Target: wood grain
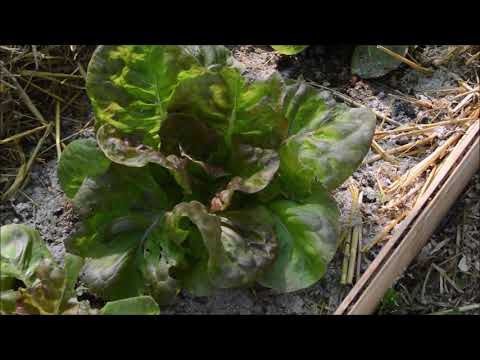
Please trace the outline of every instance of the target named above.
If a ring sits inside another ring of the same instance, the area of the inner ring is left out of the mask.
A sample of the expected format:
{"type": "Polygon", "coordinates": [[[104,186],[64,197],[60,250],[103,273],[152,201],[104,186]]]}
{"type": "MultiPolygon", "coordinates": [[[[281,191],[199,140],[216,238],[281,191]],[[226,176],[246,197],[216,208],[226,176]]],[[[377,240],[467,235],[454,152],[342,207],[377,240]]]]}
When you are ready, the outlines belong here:
{"type": "Polygon", "coordinates": [[[480,167],[480,158],[479,139],[480,135],[479,122],[475,122],[443,162],[437,174],[430,185],[390,240],[385,245],[377,256],[337,309],[334,314],[369,314],[373,312],[388,288],[392,285],[418,253],[431,236],[443,217],[475,173],[480,167]]]}

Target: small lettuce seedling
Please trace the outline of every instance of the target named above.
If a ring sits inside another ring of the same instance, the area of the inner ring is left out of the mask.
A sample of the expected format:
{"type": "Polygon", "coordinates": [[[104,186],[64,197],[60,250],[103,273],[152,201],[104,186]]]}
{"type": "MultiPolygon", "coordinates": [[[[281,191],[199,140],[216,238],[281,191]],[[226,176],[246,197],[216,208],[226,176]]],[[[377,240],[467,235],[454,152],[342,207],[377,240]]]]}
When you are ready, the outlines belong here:
{"type": "Polygon", "coordinates": [[[0,265],[0,314],[5,315],[13,314],[28,315],[91,315],[95,314],[110,315],[122,315],[135,314],[140,315],[159,314],[158,304],[150,297],[144,296],[107,303],[101,310],[92,309],[87,301],[78,301],[75,292],[75,286],[83,264],[83,258],[67,253],[64,260],[64,266],[60,267],[55,261],[37,231],[27,226],[19,224],[12,224],[0,227],[0,248],[1,252],[0,265]],[[20,282],[20,287],[15,283],[20,282]]]}
{"type": "Polygon", "coordinates": [[[335,102],[327,93],[318,91],[303,82],[286,81],[278,73],[264,81],[248,82],[234,66],[229,51],[222,46],[101,46],[95,51],[88,69],[86,89],[96,115],[96,139],[74,141],[63,152],[58,171],[61,186],[73,202],[82,219],[80,229],[66,241],[66,250],[85,259],[82,279],[94,293],[109,301],[149,294],[160,304],[171,303],[182,288],[197,296],[208,296],[216,289],[249,286],[256,282],[280,292],[296,291],[313,285],[322,277],[338,246],[339,211],[330,193],[353,173],[369,150],[375,127],[375,115],[367,109],[353,109],[335,102]]]}
{"type": "Polygon", "coordinates": [[[308,45],[271,45],[271,46],[274,50],[280,54],[285,55],[295,55],[300,53],[308,47],[308,45]]]}

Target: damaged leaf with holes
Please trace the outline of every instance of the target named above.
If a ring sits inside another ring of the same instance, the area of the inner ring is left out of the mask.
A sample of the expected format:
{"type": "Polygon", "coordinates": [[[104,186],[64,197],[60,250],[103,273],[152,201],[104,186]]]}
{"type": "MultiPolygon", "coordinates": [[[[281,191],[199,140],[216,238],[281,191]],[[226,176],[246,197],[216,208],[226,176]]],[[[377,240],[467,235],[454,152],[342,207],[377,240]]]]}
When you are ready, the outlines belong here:
{"type": "Polygon", "coordinates": [[[117,301],[128,297],[151,296],[160,304],[172,303],[182,288],[196,296],[207,296],[219,289],[249,286],[258,283],[281,292],[295,291],[312,285],[322,277],[338,246],[338,211],[330,192],[345,181],[359,165],[368,151],[375,127],[375,116],[367,109],[352,109],[336,103],[328,93],[320,92],[304,83],[284,80],[278,73],[263,81],[248,81],[235,66],[228,50],[222,46],[119,45],[98,47],[88,68],[87,91],[96,115],[96,140],[71,143],[64,151],[59,166],[60,183],[81,217],[81,225],[66,242],[67,251],[85,259],[81,277],[92,292],[103,299],[117,301]]]}

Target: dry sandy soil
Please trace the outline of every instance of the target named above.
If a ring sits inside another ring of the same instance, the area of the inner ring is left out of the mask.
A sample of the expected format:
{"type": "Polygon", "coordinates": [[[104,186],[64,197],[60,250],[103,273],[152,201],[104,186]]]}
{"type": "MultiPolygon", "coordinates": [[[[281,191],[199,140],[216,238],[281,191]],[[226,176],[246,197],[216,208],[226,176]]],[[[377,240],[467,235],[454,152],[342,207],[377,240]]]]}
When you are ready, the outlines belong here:
{"type": "MultiPolygon", "coordinates": [[[[477,224],[480,217],[480,174],[477,174],[423,250],[386,296],[379,309],[382,314],[430,313],[480,303],[480,232],[477,224]],[[432,264],[454,273],[455,288],[444,279],[432,264]]],[[[301,75],[322,85],[334,88],[402,124],[417,119],[427,123],[431,120],[420,108],[395,96],[399,92],[418,97],[433,90],[446,88],[455,84],[455,80],[447,70],[437,69],[432,77],[423,76],[403,65],[399,69],[379,80],[370,82],[358,80],[350,75],[349,63],[353,47],[312,46],[304,53],[291,59],[281,56],[262,46],[231,46],[233,53],[237,61],[243,66],[245,75],[250,78],[265,78],[277,71],[290,78],[296,78],[301,75]]],[[[175,305],[161,309],[164,314],[331,314],[351,287],[340,284],[342,256],[340,251],[330,265],[326,275],[317,285],[305,290],[288,294],[275,294],[263,288],[224,290],[209,298],[195,298],[182,291],[175,305]]],[[[57,181],[55,152],[51,151],[44,156],[45,161],[36,163],[31,170],[28,185],[12,199],[0,205],[0,224],[25,223],[38,229],[56,258],[61,262],[65,252],[63,242],[74,229],[76,222],[75,214],[60,189],[57,181]]],[[[351,207],[351,196],[347,185],[356,184],[363,192],[362,218],[364,241],[367,245],[391,218],[389,214],[380,213],[378,209],[384,204],[379,194],[376,176],[381,168],[401,175],[420,159],[416,156],[404,156],[395,167],[383,160],[362,166],[335,194],[345,221],[351,207]]],[[[77,126],[64,126],[64,136],[75,134],[74,138],[94,136],[90,128],[76,134],[79,128],[92,119],[87,99],[83,97],[87,109],[74,114],[77,126]]],[[[360,270],[365,270],[380,248],[374,248],[362,258],[360,270]]],[[[410,140],[401,137],[385,142],[384,146],[404,144],[410,140]]],[[[437,131],[440,144],[450,133],[448,129],[440,127],[437,131]]],[[[470,71],[459,65],[454,69],[461,76],[470,71]]],[[[86,293],[81,296],[101,305],[101,301],[86,293]]],[[[425,51],[442,51],[441,47],[425,51]]],[[[432,150],[426,149],[422,159],[432,150]]],[[[62,118],[63,123],[68,123],[68,118],[62,118]]],[[[367,158],[376,154],[371,151],[367,158]]]]}

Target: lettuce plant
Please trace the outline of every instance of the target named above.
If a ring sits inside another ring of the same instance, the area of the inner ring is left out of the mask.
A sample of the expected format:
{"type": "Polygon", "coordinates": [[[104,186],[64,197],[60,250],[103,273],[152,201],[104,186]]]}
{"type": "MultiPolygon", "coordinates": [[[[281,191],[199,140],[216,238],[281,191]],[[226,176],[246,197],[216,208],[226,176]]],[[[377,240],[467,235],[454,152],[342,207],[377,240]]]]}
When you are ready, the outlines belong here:
{"type": "MultiPolygon", "coordinates": [[[[399,67],[402,62],[396,58],[388,54],[374,46],[357,46],[354,51],[352,58],[351,70],[353,74],[357,75],[364,79],[377,78],[385,75],[399,67]]],[[[386,48],[393,51],[402,56],[405,56],[408,50],[408,46],[404,45],[393,46],[389,45],[385,45],[386,48]]]]}
{"type": "MultiPolygon", "coordinates": [[[[355,47],[351,62],[351,73],[365,79],[377,78],[385,75],[399,67],[402,62],[396,58],[379,49],[374,45],[363,45],[355,47]]],[[[304,51],[309,45],[270,45],[274,50],[280,54],[289,56],[296,55],[304,51]]],[[[405,56],[408,51],[408,46],[404,45],[394,46],[386,45],[384,46],[402,56],[405,56]]]]}
{"type": "Polygon", "coordinates": [[[274,50],[280,54],[285,55],[296,55],[300,53],[308,47],[308,45],[271,45],[271,46],[274,50]]]}
{"type": "Polygon", "coordinates": [[[141,296],[107,303],[101,310],[91,308],[88,302],[77,300],[75,288],[79,274],[83,265],[83,258],[70,254],[66,254],[63,267],[56,263],[37,231],[27,226],[19,224],[12,224],[0,227],[0,248],[1,252],[0,263],[0,314],[43,315],[91,315],[95,314],[110,315],[124,315],[131,314],[146,315],[159,313],[158,306],[151,297],[141,296]]]}
{"type": "Polygon", "coordinates": [[[278,73],[264,81],[247,82],[232,64],[230,53],[222,46],[100,46],[92,56],[87,75],[87,92],[96,115],[96,139],[76,140],[64,150],[58,169],[59,180],[67,196],[71,198],[82,220],[79,230],[65,242],[67,250],[85,259],[82,279],[94,293],[110,301],[147,294],[161,304],[170,303],[182,288],[197,296],[209,295],[218,288],[249,286],[257,283],[284,293],[310,287],[322,277],[338,246],[339,214],[335,202],[329,193],[346,180],[357,168],[368,151],[375,127],[375,115],[367,109],[354,109],[335,103],[327,93],[318,91],[302,82],[285,81],[278,73]]]}

